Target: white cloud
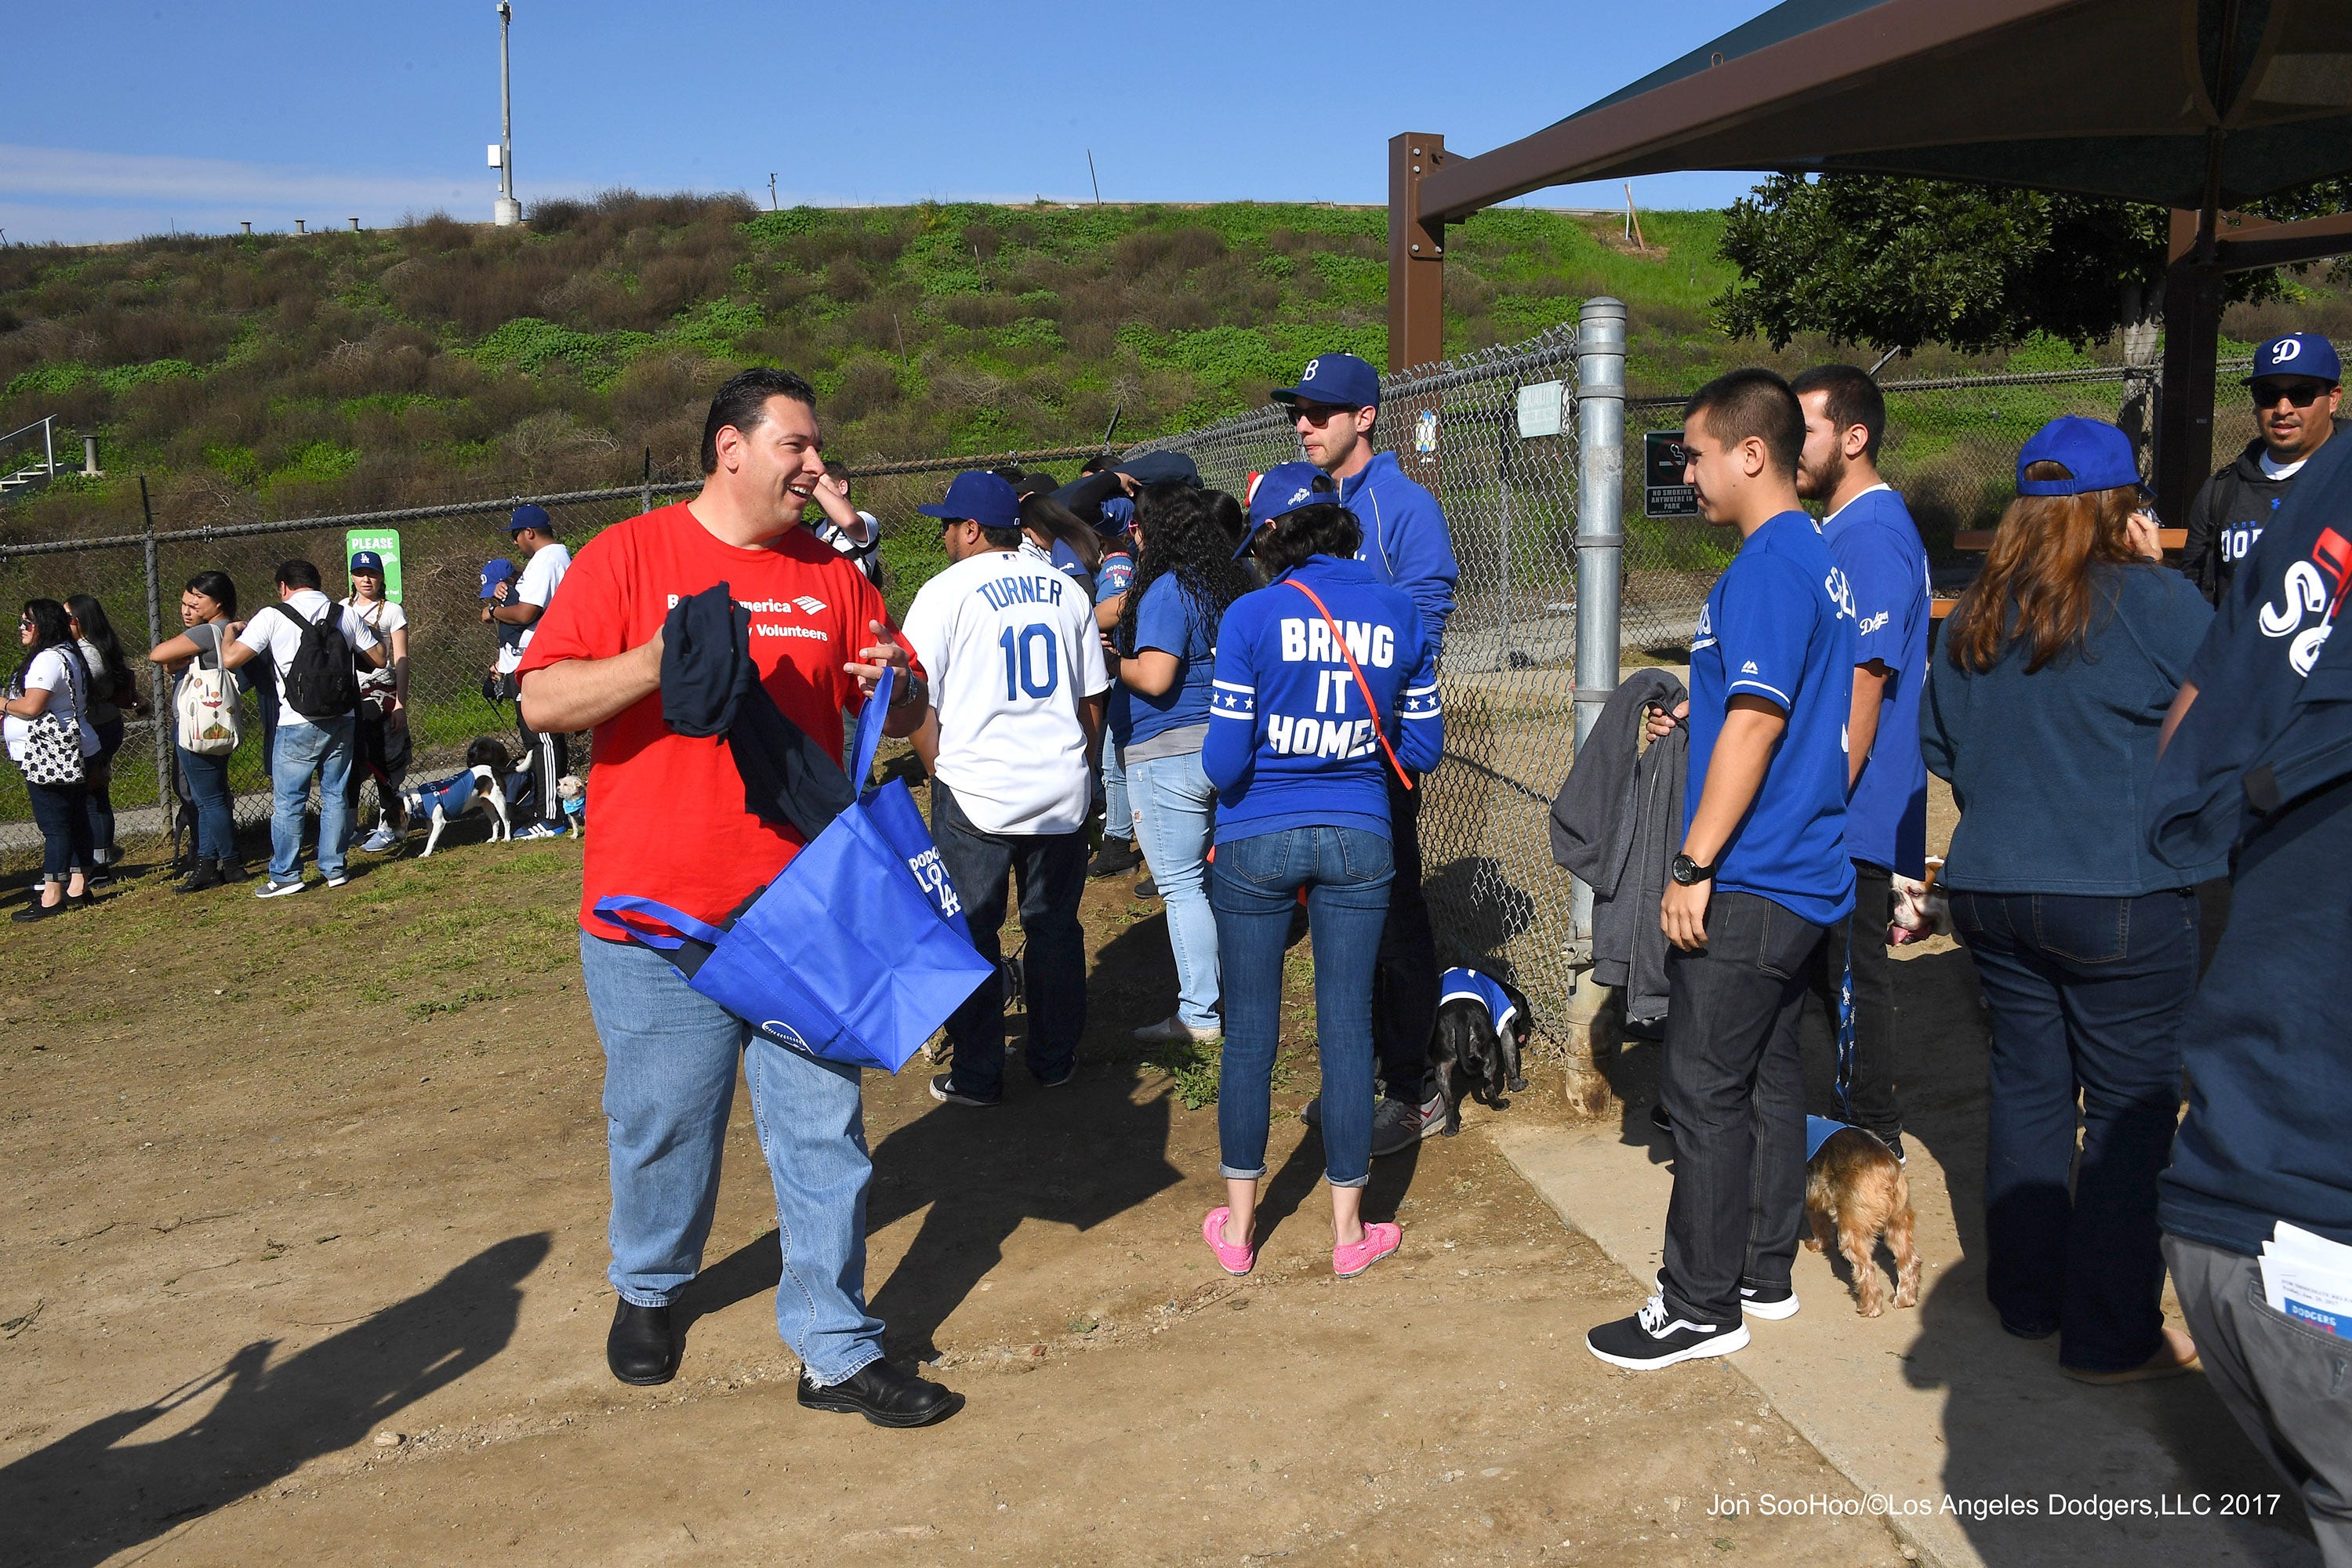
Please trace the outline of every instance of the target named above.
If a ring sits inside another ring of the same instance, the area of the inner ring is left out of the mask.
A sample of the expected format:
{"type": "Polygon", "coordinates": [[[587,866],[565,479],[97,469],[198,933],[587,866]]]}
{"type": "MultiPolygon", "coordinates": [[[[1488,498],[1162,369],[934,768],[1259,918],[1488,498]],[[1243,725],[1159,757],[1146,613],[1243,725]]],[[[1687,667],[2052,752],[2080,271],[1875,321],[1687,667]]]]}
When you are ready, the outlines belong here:
{"type": "Polygon", "coordinates": [[[257,163],[0,144],[0,197],[65,199],[69,202],[194,207],[245,204],[283,209],[290,205],[373,210],[434,206],[477,190],[486,201],[495,193],[495,176],[485,168],[472,180],[353,171],[342,173],[257,163]]]}

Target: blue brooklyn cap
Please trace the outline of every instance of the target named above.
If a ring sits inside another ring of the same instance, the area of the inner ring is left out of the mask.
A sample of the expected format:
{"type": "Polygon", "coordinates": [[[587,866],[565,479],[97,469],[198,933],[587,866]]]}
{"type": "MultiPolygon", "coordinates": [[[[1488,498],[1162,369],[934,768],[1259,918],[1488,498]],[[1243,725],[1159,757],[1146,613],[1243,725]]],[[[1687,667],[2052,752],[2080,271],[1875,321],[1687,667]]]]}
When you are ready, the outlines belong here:
{"type": "Polygon", "coordinates": [[[544,509],[535,504],[526,503],[514,510],[504,531],[511,533],[525,528],[534,529],[543,533],[552,533],[550,516],[544,509]]]}
{"type": "Polygon", "coordinates": [[[1276,466],[1261,475],[1251,493],[1244,535],[1234,556],[1238,560],[1249,552],[1265,525],[1293,511],[1317,503],[1338,504],[1339,488],[1330,476],[1310,462],[1295,461],[1276,466]]]}
{"type": "Polygon", "coordinates": [[[2341,380],[2341,368],[2338,354],[2328,339],[2316,333],[2294,332],[2273,338],[2262,343],[2255,353],[2252,374],[2245,379],[2247,384],[2267,377],[2299,376],[2333,384],[2341,380]]]}
{"type": "Polygon", "coordinates": [[[518,575],[518,570],[513,562],[504,557],[488,561],[479,574],[479,598],[488,599],[494,597],[495,589],[499,584],[514,582],[518,575]]]}
{"type": "Polygon", "coordinates": [[[2029,496],[2067,496],[2123,488],[2143,488],[2130,439],[2118,426],[2099,419],[2069,416],[2051,420],[2025,443],[2017,458],[2017,493],[2029,496]],[[2024,474],[2031,464],[2046,461],[2063,465],[2071,477],[2053,479],[2028,479],[2024,474]]]}
{"type": "Polygon", "coordinates": [[[373,574],[380,576],[384,574],[383,562],[380,553],[373,551],[361,551],[353,553],[350,559],[349,571],[352,574],[373,574]]]}
{"type": "Polygon", "coordinates": [[[1108,499],[1101,505],[1099,521],[1097,525],[1098,531],[1106,535],[1114,536],[1124,533],[1132,526],[1136,516],[1135,503],[1130,498],[1121,495],[1108,499]]]}
{"type": "Polygon", "coordinates": [[[1318,356],[1307,364],[1297,385],[1275,390],[1271,395],[1276,401],[1286,403],[1304,401],[1345,407],[1378,407],[1380,401],[1379,374],[1367,361],[1348,353],[1332,353],[1318,356]]]}
{"type": "Polygon", "coordinates": [[[941,503],[917,507],[919,513],[944,520],[970,520],[989,530],[1020,527],[1020,497],[1012,484],[1000,476],[984,470],[971,470],[955,476],[941,503]]]}

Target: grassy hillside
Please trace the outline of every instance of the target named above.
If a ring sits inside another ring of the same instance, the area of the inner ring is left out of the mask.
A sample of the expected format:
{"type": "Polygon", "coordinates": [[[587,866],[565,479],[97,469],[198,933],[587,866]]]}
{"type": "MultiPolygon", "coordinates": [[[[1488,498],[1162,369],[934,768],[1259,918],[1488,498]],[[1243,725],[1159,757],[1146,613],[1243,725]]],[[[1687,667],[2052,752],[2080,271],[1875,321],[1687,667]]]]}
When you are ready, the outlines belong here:
{"type": "MultiPolygon", "coordinates": [[[[6,538],[53,537],[136,513],[130,476],[150,474],[166,525],[195,525],[635,481],[649,448],[656,478],[690,476],[708,392],[732,367],[768,361],[808,373],[822,393],[830,449],[856,460],[1051,447],[1097,440],[1117,409],[1124,439],[1158,434],[1253,406],[1313,353],[1342,346],[1385,363],[1385,215],[1381,210],[1245,204],[1190,207],[943,206],[759,213],[737,199],[614,194],[594,203],[541,203],[524,229],[504,231],[434,217],[390,230],[297,237],[170,237],[110,247],[0,247],[0,429],[54,413],[73,433],[98,433],[108,479],[67,482],[0,512],[6,538]]],[[[1572,317],[1584,296],[1606,290],[1632,303],[1633,387],[1671,392],[1732,360],[1820,358],[1824,345],[1800,343],[1780,357],[1722,338],[1706,309],[1731,276],[1716,253],[1719,214],[1644,214],[1645,254],[1624,245],[1616,221],[1502,209],[1456,230],[1449,258],[1447,344],[1452,353],[1522,339],[1572,317]]],[[[2063,347],[2027,355],[2037,363],[2073,361],[2063,347]]],[[[1923,355],[1920,372],[1960,363],[1923,355]]]]}

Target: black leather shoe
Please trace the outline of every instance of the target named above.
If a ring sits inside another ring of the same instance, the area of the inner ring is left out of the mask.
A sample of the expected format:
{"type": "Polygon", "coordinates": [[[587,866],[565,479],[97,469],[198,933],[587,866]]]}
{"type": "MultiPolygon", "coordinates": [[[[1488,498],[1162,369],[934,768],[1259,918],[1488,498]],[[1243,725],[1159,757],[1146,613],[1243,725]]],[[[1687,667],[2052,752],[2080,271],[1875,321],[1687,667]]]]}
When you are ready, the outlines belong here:
{"type": "Polygon", "coordinates": [[[672,1380],[677,1368],[679,1353],[671,1332],[671,1308],[637,1306],[624,1300],[619,1302],[607,1341],[608,1367],[621,1383],[639,1386],[661,1384],[672,1380]]]}
{"type": "Polygon", "coordinates": [[[945,1419],[964,1406],[964,1396],[892,1366],[887,1361],[877,1359],[842,1383],[823,1387],[812,1384],[804,1370],[798,1384],[798,1402],[804,1407],[825,1412],[859,1414],[874,1425],[896,1428],[922,1427],[945,1419]]]}

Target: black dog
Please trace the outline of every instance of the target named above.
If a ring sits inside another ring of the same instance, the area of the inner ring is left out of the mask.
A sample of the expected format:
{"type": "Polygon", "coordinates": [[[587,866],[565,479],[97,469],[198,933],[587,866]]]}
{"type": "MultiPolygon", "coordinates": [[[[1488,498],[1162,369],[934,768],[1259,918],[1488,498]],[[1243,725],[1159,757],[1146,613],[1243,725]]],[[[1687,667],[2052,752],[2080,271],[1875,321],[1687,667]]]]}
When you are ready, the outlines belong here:
{"type": "Polygon", "coordinates": [[[1522,1052],[1532,1033],[1532,1014],[1524,994],[1507,983],[1476,971],[1456,968],[1444,972],[1431,1057],[1445,1113],[1444,1136],[1454,1136],[1460,1129],[1460,1104],[1465,1093],[1489,1108],[1500,1108],[1506,1091],[1523,1091],[1528,1085],[1521,1070],[1522,1052]],[[1497,1027],[1494,997],[1502,998],[1503,1027],[1497,1027]]]}

